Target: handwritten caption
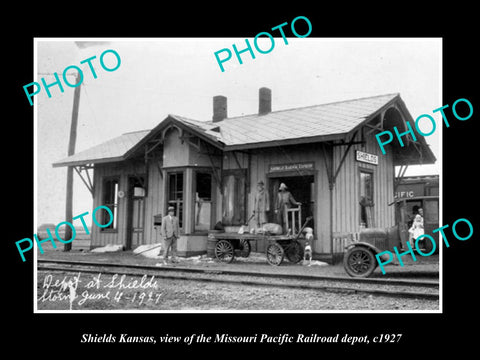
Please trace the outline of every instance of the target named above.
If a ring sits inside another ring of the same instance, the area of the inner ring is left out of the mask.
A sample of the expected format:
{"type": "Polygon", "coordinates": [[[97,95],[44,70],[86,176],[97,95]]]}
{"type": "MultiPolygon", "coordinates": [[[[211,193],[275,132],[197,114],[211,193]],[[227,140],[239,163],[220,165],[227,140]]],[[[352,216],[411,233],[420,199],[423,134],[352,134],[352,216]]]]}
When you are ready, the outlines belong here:
{"type": "Polygon", "coordinates": [[[118,274],[108,275],[100,273],[94,276],[89,280],[84,280],[80,272],[75,275],[61,278],[55,277],[51,274],[47,274],[44,278],[42,283],[41,294],[37,299],[38,303],[43,303],[68,302],[70,309],[84,306],[94,302],[100,301],[117,303],[121,302],[129,302],[136,305],[140,305],[149,303],[153,304],[157,304],[162,296],[161,292],[156,291],[160,289],[154,276],[143,275],[141,278],[133,278],[118,274]]]}

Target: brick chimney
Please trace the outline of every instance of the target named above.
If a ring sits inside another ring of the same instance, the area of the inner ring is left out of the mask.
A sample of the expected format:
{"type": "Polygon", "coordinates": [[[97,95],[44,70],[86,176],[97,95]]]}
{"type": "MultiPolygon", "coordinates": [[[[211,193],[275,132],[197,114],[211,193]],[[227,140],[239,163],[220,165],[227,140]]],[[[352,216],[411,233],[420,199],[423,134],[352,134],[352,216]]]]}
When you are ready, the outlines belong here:
{"type": "Polygon", "coordinates": [[[213,122],[217,122],[227,118],[227,99],[225,96],[219,95],[213,97],[213,115],[212,120],[213,122]]]}
{"type": "Polygon", "coordinates": [[[261,115],[269,113],[272,111],[271,102],[271,91],[269,88],[263,87],[259,89],[259,115],[261,115]]]}

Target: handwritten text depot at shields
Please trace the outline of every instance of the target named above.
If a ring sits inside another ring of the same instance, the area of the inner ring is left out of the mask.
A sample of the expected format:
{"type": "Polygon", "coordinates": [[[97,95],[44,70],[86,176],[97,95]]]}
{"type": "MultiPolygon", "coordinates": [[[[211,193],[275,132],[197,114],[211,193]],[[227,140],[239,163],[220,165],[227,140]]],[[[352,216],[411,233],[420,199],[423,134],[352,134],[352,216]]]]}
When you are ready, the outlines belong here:
{"type": "Polygon", "coordinates": [[[74,275],[60,277],[57,275],[47,274],[43,279],[39,291],[38,304],[47,304],[54,305],[55,309],[64,309],[68,306],[70,310],[92,305],[100,306],[106,309],[116,305],[136,307],[148,304],[158,304],[163,292],[159,292],[159,286],[154,276],[144,275],[141,277],[129,277],[125,275],[114,274],[112,275],[99,273],[95,275],[88,277],[80,272],[74,275]]]}

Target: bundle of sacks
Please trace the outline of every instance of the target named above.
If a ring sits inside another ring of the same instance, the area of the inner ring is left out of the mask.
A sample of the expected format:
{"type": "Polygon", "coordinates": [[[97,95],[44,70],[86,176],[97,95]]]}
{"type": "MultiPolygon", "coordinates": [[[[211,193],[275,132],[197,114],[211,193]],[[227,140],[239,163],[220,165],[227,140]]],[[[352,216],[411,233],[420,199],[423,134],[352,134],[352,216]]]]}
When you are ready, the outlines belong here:
{"type": "Polygon", "coordinates": [[[279,235],[283,234],[283,230],[281,225],[274,223],[265,223],[260,227],[251,229],[251,233],[259,233],[259,234],[263,233],[267,233],[267,232],[274,235],[279,235]]]}

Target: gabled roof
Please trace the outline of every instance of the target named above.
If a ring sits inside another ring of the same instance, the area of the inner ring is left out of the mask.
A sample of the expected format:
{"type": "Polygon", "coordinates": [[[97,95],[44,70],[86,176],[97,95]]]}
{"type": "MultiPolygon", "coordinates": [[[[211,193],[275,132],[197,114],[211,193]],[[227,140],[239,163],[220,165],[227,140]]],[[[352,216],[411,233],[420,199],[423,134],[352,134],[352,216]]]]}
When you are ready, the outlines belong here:
{"type": "Polygon", "coordinates": [[[363,122],[372,118],[382,109],[398,98],[399,94],[388,94],[384,95],[364,98],[305,107],[271,112],[263,115],[256,114],[244,116],[228,118],[214,124],[220,126],[220,135],[226,146],[232,149],[249,147],[255,144],[264,146],[270,143],[286,142],[291,143],[304,143],[309,139],[313,142],[338,138],[351,131],[363,122]]]}
{"type": "Polygon", "coordinates": [[[82,165],[92,163],[112,162],[125,160],[130,149],[131,149],[143,139],[146,135],[150,133],[150,130],[143,130],[141,131],[129,132],[88,149],[77,153],[71,156],[53,163],[53,167],[82,165]]]}
{"type": "MultiPolygon", "coordinates": [[[[136,153],[139,148],[151,141],[157,141],[159,134],[172,124],[191,132],[197,136],[222,150],[227,151],[285,145],[289,145],[345,139],[345,135],[351,133],[389,107],[394,103],[404,106],[399,94],[395,93],[311,106],[270,112],[262,115],[256,114],[227,118],[217,122],[196,120],[177,115],[170,114],[153,129],[126,134],[57,162],[52,166],[65,166],[92,163],[120,161],[124,160],[136,153]]],[[[420,144],[427,149],[429,159],[435,159],[422,137],[420,144]]]]}

